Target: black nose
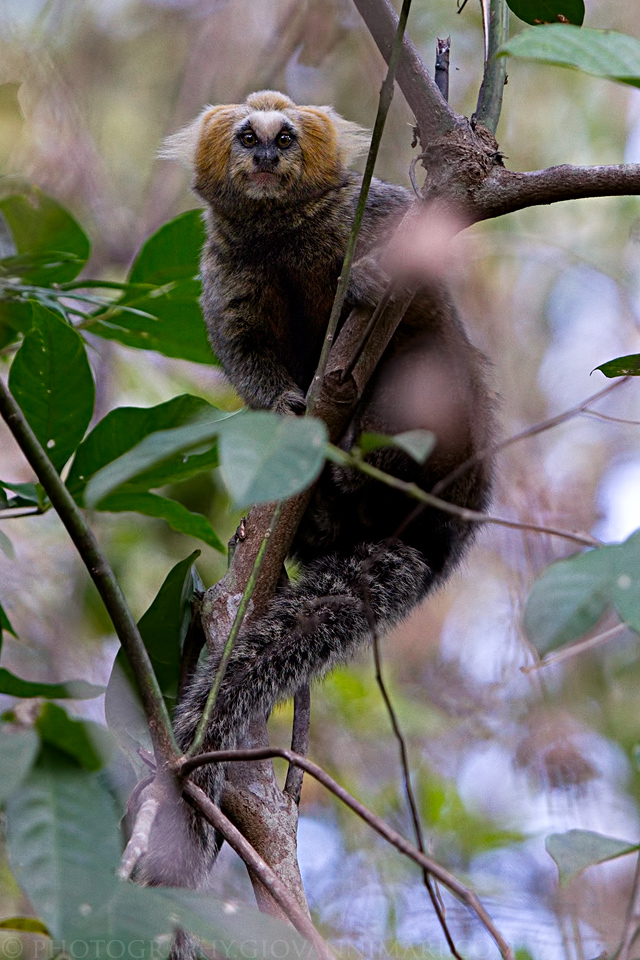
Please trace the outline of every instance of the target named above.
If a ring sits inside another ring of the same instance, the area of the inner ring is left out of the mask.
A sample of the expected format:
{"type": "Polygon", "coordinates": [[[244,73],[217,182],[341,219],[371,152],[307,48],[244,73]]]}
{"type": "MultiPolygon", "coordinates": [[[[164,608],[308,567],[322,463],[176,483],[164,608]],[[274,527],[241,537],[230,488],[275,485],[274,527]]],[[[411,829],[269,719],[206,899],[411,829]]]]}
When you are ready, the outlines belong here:
{"type": "Polygon", "coordinates": [[[258,170],[265,171],[269,171],[275,168],[279,162],[279,156],[277,148],[274,144],[268,144],[260,143],[255,148],[253,154],[253,164],[258,170]]]}

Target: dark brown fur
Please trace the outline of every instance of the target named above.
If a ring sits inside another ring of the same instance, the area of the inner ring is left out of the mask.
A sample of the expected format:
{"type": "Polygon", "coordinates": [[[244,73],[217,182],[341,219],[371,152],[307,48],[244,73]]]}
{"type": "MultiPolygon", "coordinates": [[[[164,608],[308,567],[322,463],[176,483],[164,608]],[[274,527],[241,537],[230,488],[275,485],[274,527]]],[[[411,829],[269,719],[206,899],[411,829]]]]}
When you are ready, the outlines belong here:
{"type": "MultiPolygon", "coordinates": [[[[298,107],[281,94],[265,91],[251,95],[243,105],[213,107],[174,140],[172,152],[187,151],[195,167],[194,187],[206,202],[208,237],[202,257],[203,307],[212,346],[241,397],[252,407],[300,413],[318,359],[357,202],[361,179],[347,168],[361,132],[328,108],[298,107]]],[[[370,636],[369,607],[380,633],[402,620],[452,568],[473,536],[469,524],[439,511],[424,510],[394,539],[416,502],[351,470],[328,466],[324,472],[293,547],[305,566],[298,582],[275,598],[267,615],[240,637],[221,685],[205,749],[234,746],[254,713],[265,713],[300,686],[350,658],[370,636]]],[[[421,466],[398,450],[387,448],[370,456],[377,466],[427,489],[489,441],[491,417],[480,354],[472,347],[445,290],[433,282],[419,290],[370,383],[341,442],[347,450],[364,429],[393,434],[420,427],[436,433],[435,453],[421,466]]],[[[376,303],[385,284],[373,248],[385,242],[414,200],[404,188],[373,180],[345,308],[376,303]]],[[[203,827],[190,823],[195,847],[174,844],[160,821],[143,872],[154,882],[195,884],[202,879],[218,845],[203,827]],[[193,850],[208,844],[209,856],[194,855],[193,850]]],[[[177,710],[176,727],[180,742],[186,745],[192,736],[215,671],[213,659],[197,677],[177,710]]],[[[489,469],[484,460],[447,490],[448,498],[465,507],[483,509],[488,499],[489,469]]],[[[198,780],[219,803],[224,772],[211,767],[198,773],[198,780]]]]}

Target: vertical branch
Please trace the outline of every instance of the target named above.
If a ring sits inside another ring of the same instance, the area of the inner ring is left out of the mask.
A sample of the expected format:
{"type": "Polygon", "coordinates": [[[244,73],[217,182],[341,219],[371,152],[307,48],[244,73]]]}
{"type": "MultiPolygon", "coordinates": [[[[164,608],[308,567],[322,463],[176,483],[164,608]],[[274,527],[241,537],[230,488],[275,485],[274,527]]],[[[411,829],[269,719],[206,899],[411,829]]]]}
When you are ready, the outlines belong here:
{"type": "MultiPolygon", "coordinates": [[[[305,684],[296,691],[294,699],[294,714],[291,744],[291,750],[295,753],[306,757],[309,745],[310,719],[310,707],[311,701],[309,684],[305,684]]],[[[290,763],[288,769],[284,789],[284,793],[291,797],[297,805],[299,805],[304,774],[304,770],[300,767],[290,763]]]]}
{"type": "Polygon", "coordinates": [[[506,81],[506,57],[497,56],[498,51],[508,38],[508,9],[506,0],[490,0],[488,25],[486,22],[486,55],[483,78],[479,93],[477,105],[474,117],[477,122],[495,134],[500,116],[504,89],[506,81]]]}
{"type": "Polygon", "coordinates": [[[451,37],[436,40],[436,53],[434,79],[439,90],[444,100],[448,101],[449,97],[449,73],[450,59],[451,37]]]}

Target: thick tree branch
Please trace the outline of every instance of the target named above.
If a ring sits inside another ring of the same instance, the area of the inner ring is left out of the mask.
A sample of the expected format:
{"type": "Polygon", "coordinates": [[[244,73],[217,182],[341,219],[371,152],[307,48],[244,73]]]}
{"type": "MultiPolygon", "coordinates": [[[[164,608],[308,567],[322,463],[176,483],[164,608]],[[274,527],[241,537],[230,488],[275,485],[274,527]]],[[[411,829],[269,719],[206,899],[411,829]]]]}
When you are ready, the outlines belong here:
{"type": "MultiPolygon", "coordinates": [[[[397,73],[397,82],[416,119],[422,143],[440,138],[461,125],[466,126],[468,122],[451,108],[442,96],[435,82],[428,73],[425,66],[412,41],[405,35],[397,73]]],[[[355,5],[386,62],[389,62],[398,17],[388,0],[354,0],[355,5]]]]}
{"type": "Polygon", "coordinates": [[[474,221],[492,218],[529,207],[569,200],[607,196],[619,196],[640,194],[640,164],[625,164],[602,166],[577,166],[566,164],[541,170],[525,172],[514,172],[497,165],[467,196],[468,209],[474,221]]]}

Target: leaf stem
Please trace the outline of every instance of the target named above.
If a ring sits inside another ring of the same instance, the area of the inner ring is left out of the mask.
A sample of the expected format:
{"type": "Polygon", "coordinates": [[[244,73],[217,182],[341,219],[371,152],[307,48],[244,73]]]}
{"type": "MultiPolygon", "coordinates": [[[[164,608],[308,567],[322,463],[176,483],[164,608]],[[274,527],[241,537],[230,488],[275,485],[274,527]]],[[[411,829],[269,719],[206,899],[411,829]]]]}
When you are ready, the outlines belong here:
{"type": "Polygon", "coordinates": [[[100,594],[133,671],[149,725],[153,744],[161,760],[177,756],[177,749],[166,707],[145,646],[113,571],[83,515],[52,464],[4,382],[0,379],[0,412],[66,528],[100,594]]]}
{"type": "Polygon", "coordinates": [[[218,694],[238,635],[248,608],[249,603],[255,588],[270,540],[277,525],[282,511],[282,502],[275,505],[269,526],[263,537],[245,587],[228,637],[225,644],[220,662],[216,670],[214,680],[208,695],[206,703],[192,742],[184,755],[190,757],[198,753],[202,748],[218,694]]]}

